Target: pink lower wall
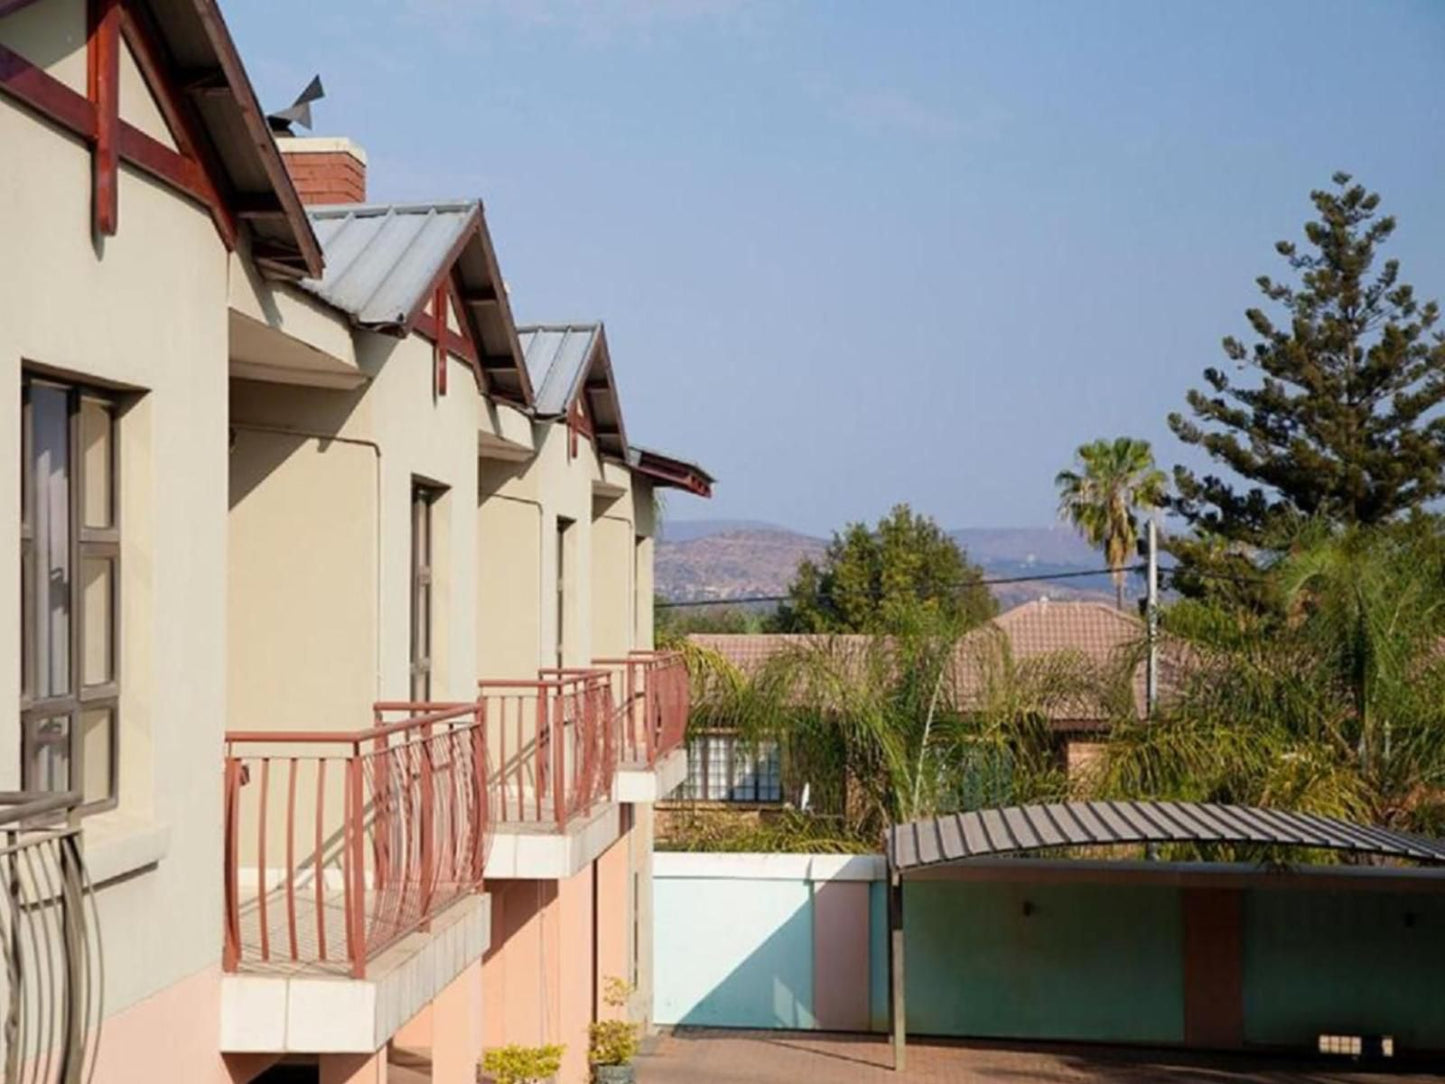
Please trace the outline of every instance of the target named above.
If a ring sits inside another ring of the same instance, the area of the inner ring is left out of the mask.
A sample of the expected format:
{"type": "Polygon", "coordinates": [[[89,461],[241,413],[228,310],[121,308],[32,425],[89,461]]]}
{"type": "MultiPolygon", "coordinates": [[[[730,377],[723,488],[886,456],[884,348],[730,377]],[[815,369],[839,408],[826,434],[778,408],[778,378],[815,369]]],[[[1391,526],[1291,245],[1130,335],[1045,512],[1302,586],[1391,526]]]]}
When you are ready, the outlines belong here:
{"type": "Polygon", "coordinates": [[[487,886],[492,898],[492,939],[481,969],[482,1000],[485,1007],[482,1034],[484,1048],[516,1044],[562,1043],[566,1048],[558,1084],[585,1084],[590,1075],[587,1061],[588,1025],[594,1018],[594,1005],[601,1010],[598,984],[609,975],[628,978],[631,914],[628,838],[625,834],[589,867],[563,881],[491,881],[487,886]]]}
{"type": "Polygon", "coordinates": [[[814,982],[814,1015],[819,1029],[839,1031],[867,1031],[870,1024],[869,920],[870,886],[868,882],[831,881],[814,885],[813,896],[814,982]]]}
{"type": "Polygon", "coordinates": [[[632,830],[625,834],[598,859],[595,867],[597,883],[597,977],[599,985],[597,1001],[599,1016],[604,1019],[624,1016],[624,1011],[610,1009],[604,1002],[606,980],[614,977],[627,982],[631,980],[632,909],[631,892],[631,854],[632,830]]]}
{"type": "Polygon", "coordinates": [[[483,998],[486,1011],[483,1022],[484,1045],[488,1048],[511,1044],[533,1045],[559,1041],[557,986],[553,970],[558,953],[557,926],[557,882],[511,880],[490,882],[492,926],[490,948],[482,963],[483,998]]]}
{"type": "Polygon", "coordinates": [[[476,1068],[482,1052],[484,1011],[482,965],[479,961],[456,978],[425,1007],[399,1030],[392,1040],[396,1046],[430,1054],[433,1084],[475,1084],[476,1068]]]}
{"type": "Polygon", "coordinates": [[[594,867],[589,867],[558,885],[559,923],[561,953],[557,962],[560,1011],[560,1036],[566,1048],[558,1084],[586,1081],[588,1077],[587,1047],[588,1043],[587,1027],[593,1018],[594,992],[594,954],[593,905],[594,867]]]}
{"type": "Polygon", "coordinates": [[[103,1025],[94,1081],[98,1084],[150,1084],[161,1079],[211,1084],[229,1084],[250,1079],[251,1066],[229,1066],[219,1053],[220,1001],[220,971],[219,966],[205,969],[107,1018],[103,1025]]]}

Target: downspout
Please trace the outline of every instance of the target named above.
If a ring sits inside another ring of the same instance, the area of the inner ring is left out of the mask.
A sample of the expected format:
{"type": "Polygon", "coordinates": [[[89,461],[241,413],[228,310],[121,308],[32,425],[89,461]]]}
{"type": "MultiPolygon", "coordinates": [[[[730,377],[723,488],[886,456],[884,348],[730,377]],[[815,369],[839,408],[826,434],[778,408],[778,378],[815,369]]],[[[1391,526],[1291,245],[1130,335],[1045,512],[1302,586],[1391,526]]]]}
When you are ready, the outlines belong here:
{"type": "Polygon", "coordinates": [[[368,448],[374,452],[376,517],[375,530],[376,563],[375,576],[375,601],[376,617],[375,640],[375,700],[382,700],[382,468],[382,450],[379,442],[358,438],[340,436],[330,433],[283,426],[232,421],[229,427],[234,430],[280,435],[338,443],[368,448]]]}
{"type": "MultiPolygon", "coordinates": [[[[624,608],[628,629],[623,654],[626,654],[636,646],[637,634],[637,616],[636,595],[637,591],[635,541],[637,537],[635,521],[628,517],[604,514],[595,519],[623,523],[628,527],[629,567],[628,572],[629,602],[624,608]]],[[[593,657],[602,657],[594,642],[592,653],[593,657]]],[[[597,573],[595,567],[591,575],[595,583],[597,573]]],[[[596,617],[594,613],[593,620],[595,629],[596,617]]]]}
{"type": "MultiPolygon", "coordinates": [[[[546,602],[545,593],[545,570],[542,566],[542,555],[545,551],[546,515],[545,505],[539,500],[494,492],[485,499],[490,500],[505,500],[534,507],[538,513],[538,545],[537,552],[539,556],[538,600],[539,636],[542,615],[545,611],[546,602]]],[[[542,645],[540,640],[536,646],[539,662],[542,645]]]]}

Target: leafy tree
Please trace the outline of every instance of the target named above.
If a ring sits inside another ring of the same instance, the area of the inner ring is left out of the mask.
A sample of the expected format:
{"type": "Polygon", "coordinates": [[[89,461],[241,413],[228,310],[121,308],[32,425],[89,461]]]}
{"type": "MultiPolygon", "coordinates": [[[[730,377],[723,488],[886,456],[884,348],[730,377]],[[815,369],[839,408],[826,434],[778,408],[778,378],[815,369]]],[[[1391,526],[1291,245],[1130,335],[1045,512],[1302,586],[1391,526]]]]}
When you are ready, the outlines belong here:
{"type": "Polygon", "coordinates": [[[1079,469],[1061,471],[1054,481],[1060,493],[1060,514],[1074,525],[1090,544],[1102,550],[1114,581],[1118,608],[1124,608],[1125,565],[1136,551],[1140,511],[1149,512],[1165,502],[1166,476],[1156,468],[1148,441],[1122,436],[1111,441],[1102,439],[1078,447],[1076,456],[1079,469]]]}
{"type": "Polygon", "coordinates": [[[801,633],[890,632],[919,609],[961,629],[987,619],[995,612],[996,604],[982,582],[982,570],[969,562],[963,550],[928,517],[914,514],[907,504],[900,504],[873,529],[855,522],[833,537],[820,563],[806,559],[800,563],[786,600],[773,620],[771,631],[801,633]]]}
{"type": "MultiPolygon", "coordinates": [[[[1275,247],[1299,279],[1297,286],[1260,276],[1259,289],[1285,319],[1280,322],[1258,307],[1245,312],[1257,341],[1249,345],[1231,336],[1222,341],[1225,354],[1239,371],[1253,370],[1258,382],[1238,383],[1218,367],[1204,370],[1208,391],[1192,390],[1187,396],[1192,418],[1171,414],[1169,424],[1181,441],[1198,447],[1248,485],[1238,490],[1226,478],[1175,467],[1173,509],[1196,528],[1196,537],[1171,541],[1177,557],[1195,571],[1233,560],[1235,574],[1255,572],[1246,556],[1273,546],[1311,517],[1346,525],[1379,523],[1413,510],[1445,492],[1445,417],[1437,409],[1445,400],[1445,339],[1434,330],[1440,314],[1437,302],[1419,303],[1412,288],[1399,280],[1398,260],[1378,262],[1379,250],[1396,230],[1395,218],[1379,214],[1379,197],[1337,172],[1333,189],[1311,193],[1318,218],[1305,224],[1306,247],[1282,240],[1275,247]]],[[[1203,585],[1185,578],[1179,586],[1197,590],[1203,585]]]]}
{"type": "Polygon", "coordinates": [[[1177,643],[1170,656],[1182,661],[1157,723],[1122,722],[1110,737],[1098,783],[1104,797],[1211,799],[1337,815],[1438,836],[1445,827],[1445,653],[1445,532],[1438,521],[1422,516],[1405,523],[1341,528],[1313,521],[1262,572],[1280,601],[1283,617],[1209,598],[1184,600],[1164,612],[1164,635],[1177,643]]]}

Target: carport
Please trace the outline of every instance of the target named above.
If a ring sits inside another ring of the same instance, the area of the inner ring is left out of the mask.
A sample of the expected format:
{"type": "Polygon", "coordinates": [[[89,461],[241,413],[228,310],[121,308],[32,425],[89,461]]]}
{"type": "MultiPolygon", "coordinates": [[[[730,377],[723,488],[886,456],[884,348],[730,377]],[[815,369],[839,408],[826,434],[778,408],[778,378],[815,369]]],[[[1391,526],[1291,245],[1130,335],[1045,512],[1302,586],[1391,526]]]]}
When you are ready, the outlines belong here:
{"type": "MultiPolygon", "coordinates": [[[[1081,849],[1099,852],[1125,845],[1192,844],[1335,851],[1435,866],[1445,863],[1445,843],[1316,815],[1247,807],[1187,802],[1083,802],[1007,807],[943,816],[895,826],[887,836],[889,992],[889,1018],[895,1070],[905,1067],[904,882],[956,882],[1038,886],[1099,885],[1176,895],[1181,916],[1177,930],[1181,1029],[1177,1040],[1165,1038],[1163,1043],[1210,1049],[1242,1047],[1246,1040],[1245,1004],[1251,991],[1256,1003],[1288,1002],[1275,989],[1297,981],[1267,950],[1247,954],[1253,973],[1245,975],[1245,928],[1241,916],[1247,892],[1266,898],[1275,890],[1304,891],[1285,908],[1261,906],[1250,912],[1260,931],[1250,945],[1290,941],[1277,935],[1299,901],[1345,899],[1340,894],[1369,893],[1381,915],[1402,916],[1404,934],[1392,926],[1381,934],[1390,940],[1360,947],[1374,967],[1398,962],[1406,995],[1420,976],[1440,973],[1431,954],[1445,952],[1445,937],[1438,920],[1445,917],[1445,876],[1440,869],[1406,866],[1283,865],[1254,863],[1129,861],[1065,857],[1081,849]],[[1405,894],[1426,894],[1428,906],[1400,905],[1405,894]]],[[[1324,920],[1306,932],[1328,940],[1332,929],[1324,920]]],[[[1036,915],[1034,904],[1025,897],[1018,912],[1025,920],[1036,915]]],[[[1431,1019],[1427,1028],[1432,1042],[1445,1032],[1431,1019]]],[[[1297,957],[1310,951],[1307,941],[1291,942],[1297,957]]],[[[1370,923],[1374,911],[1359,919],[1354,908],[1345,919],[1370,923]]],[[[1267,1037],[1250,1045],[1269,1045],[1268,1026],[1260,1025],[1267,1037]]],[[[1068,1037],[1111,1041],[1109,1035],[1068,1037]]]]}

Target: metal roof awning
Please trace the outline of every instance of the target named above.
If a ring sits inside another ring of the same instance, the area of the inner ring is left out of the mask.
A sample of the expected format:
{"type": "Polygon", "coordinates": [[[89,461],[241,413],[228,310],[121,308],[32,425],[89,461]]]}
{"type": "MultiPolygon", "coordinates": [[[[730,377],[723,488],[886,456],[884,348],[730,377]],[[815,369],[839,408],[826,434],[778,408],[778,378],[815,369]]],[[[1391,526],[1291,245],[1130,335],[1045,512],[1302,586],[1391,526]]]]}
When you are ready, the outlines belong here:
{"type": "MultiPolygon", "coordinates": [[[[1016,865],[1021,875],[1050,862],[997,862],[1008,857],[1046,851],[1161,843],[1237,844],[1329,850],[1445,865],[1445,842],[1387,829],[1307,813],[1208,803],[1145,801],[1092,801],[1003,807],[945,815],[897,825],[887,832],[888,891],[889,1011],[894,1070],[902,1071],[906,1064],[906,1021],[903,938],[903,884],[912,873],[927,878],[932,870],[963,870],[1016,865]]],[[[1127,864],[1078,862],[1080,868],[1127,864]]],[[[1437,877],[1433,870],[1419,876],[1437,877]]]]}
{"type": "Polygon", "coordinates": [[[1156,843],[1221,843],[1325,849],[1445,864],[1445,843],[1394,831],[1311,814],[1210,803],[1135,801],[1097,801],[1007,807],[947,815],[896,826],[888,832],[887,847],[891,867],[901,872],[993,856],[1014,855],[1049,849],[1156,843]]]}

